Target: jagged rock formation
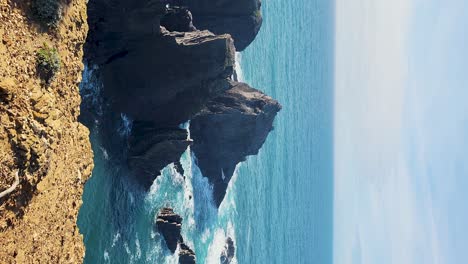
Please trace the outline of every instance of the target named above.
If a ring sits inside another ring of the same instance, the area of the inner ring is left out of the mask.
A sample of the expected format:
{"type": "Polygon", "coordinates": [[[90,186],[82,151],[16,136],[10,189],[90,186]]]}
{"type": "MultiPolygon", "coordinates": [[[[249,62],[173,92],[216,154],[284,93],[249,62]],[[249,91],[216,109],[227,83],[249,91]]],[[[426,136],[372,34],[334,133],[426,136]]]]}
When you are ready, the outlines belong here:
{"type": "Polygon", "coordinates": [[[193,17],[191,13],[187,8],[183,8],[179,7],[180,8],[170,8],[167,13],[167,14],[162,17],[161,21],[161,25],[165,28],[170,31],[183,32],[189,32],[197,30],[193,24],[193,17]]]}
{"type": "Polygon", "coordinates": [[[230,34],[235,41],[235,46],[238,51],[244,50],[255,38],[262,24],[262,18],[260,10],[261,4],[261,0],[211,0],[177,0],[171,1],[176,5],[186,6],[192,12],[194,25],[199,29],[206,29],[216,34],[230,34]]]}
{"type": "Polygon", "coordinates": [[[279,103],[261,92],[250,87],[243,83],[231,82],[232,88],[210,101],[203,110],[194,117],[191,122],[191,136],[194,141],[193,150],[198,160],[198,164],[204,176],[208,177],[214,188],[214,201],[219,206],[223,199],[229,182],[238,163],[245,160],[246,156],[257,154],[269,133],[273,128],[273,122],[276,115],[281,108],[279,103]]]}
{"type": "Polygon", "coordinates": [[[175,213],[172,208],[162,208],[157,217],[156,222],[157,228],[164,238],[167,246],[172,253],[176,251],[178,243],[182,240],[181,237],[182,217],[175,213]]]}
{"type": "Polygon", "coordinates": [[[15,176],[18,171],[18,184],[14,190],[0,199],[0,263],[81,263],[84,255],[84,246],[76,222],[84,184],[92,172],[92,155],[88,130],[78,122],[80,99],[78,84],[81,79],[83,47],[88,28],[86,21],[86,0],[68,0],[66,10],[57,28],[52,30],[44,30],[31,18],[29,1],[14,1],[0,0],[0,193],[16,183],[15,176]],[[48,85],[38,76],[36,54],[45,42],[58,50],[61,61],[61,68],[48,85]]]}
{"type": "Polygon", "coordinates": [[[116,0],[112,4],[103,0],[91,0],[90,5],[90,21],[92,30],[87,46],[89,60],[100,65],[101,73],[104,84],[104,94],[115,111],[125,113],[137,122],[151,123],[150,129],[135,130],[130,140],[129,165],[147,188],[163,166],[178,161],[181,154],[189,144],[183,132],[178,129],[178,125],[191,119],[195,151],[203,175],[209,178],[214,187],[215,204],[220,204],[236,165],[248,156],[256,154],[272,128],[273,119],[280,108],[278,103],[260,92],[243,84],[231,80],[235,63],[235,48],[242,50],[254,39],[261,25],[260,0],[218,1],[199,0],[135,1],[116,0]],[[166,2],[171,6],[168,10],[165,6],[166,2]]]}
{"type": "Polygon", "coordinates": [[[184,33],[175,33],[162,30],[162,35],[155,35],[146,39],[142,39],[133,45],[127,48],[128,54],[123,57],[112,61],[101,67],[101,72],[104,84],[104,96],[109,99],[115,111],[123,112],[129,115],[133,120],[150,121],[162,126],[176,126],[186,121],[203,106],[206,101],[219,92],[225,90],[229,87],[228,80],[233,71],[235,51],[232,40],[228,35],[217,36],[207,31],[199,31],[184,33]]]}
{"type": "Polygon", "coordinates": [[[135,123],[129,141],[129,156],[128,160],[130,168],[134,170],[136,178],[145,186],[150,186],[155,178],[151,175],[158,175],[159,173],[166,165],[178,160],[183,153],[192,142],[188,137],[186,130],[177,128],[158,128],[151,124],[143,123],[135,123]]]}
{"type": "Polygon", "coordinates": [[[232,261],[235,255],[235,250],[234,241],[231,239],[233,238],[228,237],[226,240],[226,244],[224,249],[220,257],[220,264],[230,264],[232,261]]]}
{"type": "Polygon", "coordinates": [[[161,233],[165,240],[168,248],[174,254],[179,244],[179,264],[190,264],[195,263],[195,253],[185,244],[181,235],[182,221],[182,217],[175,213],[172,208],[162,208],[157,216],[156,221],[156,225],[159,232],[161,233]]]}
{"type": "Polygon", "coordinates": [[[180,247],[179,258],[179,263],[182,264],[195,264],[196,262],[196,257],[194,251],[189,248],[188,246],[183,243],[182,243],[178,246],[180,247]]]}

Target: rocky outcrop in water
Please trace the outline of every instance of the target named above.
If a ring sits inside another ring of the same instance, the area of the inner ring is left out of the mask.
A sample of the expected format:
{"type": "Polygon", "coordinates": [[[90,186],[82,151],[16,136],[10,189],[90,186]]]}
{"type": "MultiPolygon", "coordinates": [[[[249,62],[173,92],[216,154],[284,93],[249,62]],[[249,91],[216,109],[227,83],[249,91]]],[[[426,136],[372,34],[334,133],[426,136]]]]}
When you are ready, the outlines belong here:
{"type": "Polygon", "coordinates": [[[257,154],[269,133],[273,128],[273,122],[276,115],[281,108],[279,103],[261,92],[243,83],[231,82],[232,88],[210,101],[203,110],[194,117],[191,122],[191,136],[194,141],[193,148],[203,175],[208,178],[213,185],[215,202],[219,206],[223,199],[229,182],[238,163],[245,160],[246,156],[257,154]]]}
{"type": "Polygon", "coordinates": [[[234,241],[231,239],[233,238],[228,237],[226,240],[226,244],[224,249],[221,254],[220,259],[220,264],[230,264],[235,256],[235,248],[234,241]]]}
{"type": "Polygon", "coordinates": [[[198,0],[134,1],[117,0],[112,3],[102,0],[91,0],[89,6],[92,31],[88,39],[87,49],[90,61],[99,65],[104,87],[104,95],[115,112],[123,112],[137,123],[151,124],[147,127],[134,129],[129,142],[129,165],[147,188],[164,166],[177,160],[190,143],[186,138],[186,134],[178,128],[179,124],[191,119],[193,146],[202,172],[214,186],[214,196],[217,206],[222,202],[229,181],[237,164],[247,156],[257,154],[272,127],[273,119],[281,107],[276,101],[247,85],[233,81],[236,48],[241,51],[254,39],[261,25],[260,0],[219,1],[198,0]]]}
{"type": "Polygon", "coordinates": [[[196,262],[196,257],[194,251],[189,248],[188,246],[183,243],[182,243],[178,246],[180,246],[179,259],[179,263],[182,264],[195,264],[196,262]]]}
{"type": "Polygon", "coordinates": [[[167,246],[172,253],[174,253],[179,245],[179,264],[191,264],[196,262],[195,253],[185,244],[181,235],[182,221],[182,217],[175,213],[172,208],[166,208],[161,209],[156,219],[156,225],[158,230],[163,236],[167,246]]]}
{"type": "Polygon", "coordinates": [[[185,6],[192,12],[194,25],[199,29],[206,29],[216,34],[230,34],[235,41],[235,46],[238,51],[242,51],[254,40],[262,25],[262,18],[260,10],[261,4],[261,0],[211,0],[177,0],[168,2],[174,2],[175,5],[180,5],[185,6]]]}
{"type": "Polygon", "coordinates": [[[160,128],[150,123],[136,122],[133,126],[132,133],[129,139],[129,151],[128,162],[130,167],[134,173],[137,180],[145,186],[150,186],[154,180],[153,176],[158,174],[166,165],[178,160],[183,153],[192,142],[188,137],[186,130],[177,128],[160,128]]]}
{"type": "Polygon", "coordinates": [[[164,238],[167,246],[172,253],[176,251],[178,243],[183,240],[181,238],[182,219],[179,215],[174,212],[172,208],[163,208],[157,216],[156,223],[157,228],[164,238]]]}

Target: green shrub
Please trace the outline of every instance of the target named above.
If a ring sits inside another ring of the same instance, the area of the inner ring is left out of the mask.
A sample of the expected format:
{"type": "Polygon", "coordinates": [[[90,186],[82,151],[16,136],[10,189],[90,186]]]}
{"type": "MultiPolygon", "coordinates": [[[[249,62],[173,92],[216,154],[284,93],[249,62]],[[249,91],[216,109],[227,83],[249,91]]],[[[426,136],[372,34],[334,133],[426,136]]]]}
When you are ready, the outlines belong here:
{"type": "Polygon", "coordinates": [[[39,76],[45,80],[48,84],[54,76],[60,69],[61,64],[60,57],[56,49],[51,47],[44,43],[43,47],[37,51],[36,58],[37,56],[37,65],[39,76]]]}
{"type": "Polygon", "coordinates": [[[49,27],[57,27],[62,17],[62,6],[59,0],[32,0],[32,10],[34,15],[40,22],[49,27]]]}

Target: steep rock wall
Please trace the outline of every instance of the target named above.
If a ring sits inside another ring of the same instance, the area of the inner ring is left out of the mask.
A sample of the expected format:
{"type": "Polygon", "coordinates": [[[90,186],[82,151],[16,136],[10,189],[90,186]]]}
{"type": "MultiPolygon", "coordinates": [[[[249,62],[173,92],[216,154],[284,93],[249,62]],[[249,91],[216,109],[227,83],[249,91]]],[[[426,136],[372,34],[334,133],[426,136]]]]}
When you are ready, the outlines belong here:
{"type": "Polygon", "coordinates": [[[22,1],[0,0],[0,92],[0,124],[0,193],[14,183],[14,175],[18,173],[18,185],[12,192],[0,199],[0,263],[81,263],[84,253],[84,246],[76,222],[84,184],[92,170],[92,152],[90,147],[88,130],[78,122],[80,99],[78,85],[81,79],[83,47],[88,29],[86,21],[86,0],[72,0],[64,7],[61,21],[56,29],[48,29],[39,25],[32,16],[31,1],[22,1]],[[61,62],[60,70],[48,85],[38,77],[36,53],[45,43],[57,49],[61,62]]]}

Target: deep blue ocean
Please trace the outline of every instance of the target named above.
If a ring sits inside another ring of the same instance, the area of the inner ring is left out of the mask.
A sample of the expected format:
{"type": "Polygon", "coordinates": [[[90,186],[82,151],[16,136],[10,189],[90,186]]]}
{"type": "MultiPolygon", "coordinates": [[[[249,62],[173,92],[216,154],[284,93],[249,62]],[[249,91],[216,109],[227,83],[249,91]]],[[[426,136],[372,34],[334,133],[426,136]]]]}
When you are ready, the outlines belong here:
{"type": "MultiPolygon", "coordinates": [[[[184,218],[182,231],[185,241],[196,253],[198,263],[219,263],[219,256],[224,247],[225,238],[230,235],[235,241],[237,263],[306,263],[331,264],[333,255],[333,100],[334,9],[333,1],[319,0],[263,0],[262,5],[264,24],[255,41],[243,52],[237,55],[238,62],[237,70],[241,79],[276,99],[283,105],[283,109],[276,118],[275,127],[257,156],[249,157],[246,162],[239,165],[229,187],[225,198],[218,211],[214,206],[208,181],[201,174],[195,163],[195,158],[189,148],[181,158],[186,180],[170,165],[164,169],[162,175],[156,179],[149,192],[143,192],[129,181],[123,160],[118,151],[106,149],[109,144],[108,139],[100,133],[105,122],[105,107],[100,108],[99,91],[102,85],[94,78],[92,66],[88,66],[84,73],[81,89],[85,104],[95,104],[96,118],[90,126],[92,143],[95,156],[95,167],[92,178],[86,183],[78,224],[86,245],[85,263],[177,263],[177,254],[171,255],[154,226],[154,216],[162,206],[171,206],[184,218]]],[[[132,124],[125,116],[121,116],[121,122],[114,128],[117,139],[112,142],[116,145],[123,144],[132,124]]]]}

